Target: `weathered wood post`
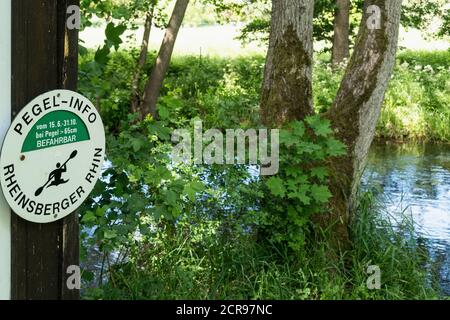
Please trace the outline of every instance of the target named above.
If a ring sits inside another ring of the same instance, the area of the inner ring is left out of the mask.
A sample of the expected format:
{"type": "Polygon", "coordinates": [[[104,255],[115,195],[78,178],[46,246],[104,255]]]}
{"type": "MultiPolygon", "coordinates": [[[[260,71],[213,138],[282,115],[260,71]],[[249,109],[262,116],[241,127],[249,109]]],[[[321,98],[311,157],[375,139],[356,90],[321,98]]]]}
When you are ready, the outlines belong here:
{"type": "MultiPolygon", "coordinates": [[[[1,0],[0,5],[0,137],[2,141],[7,127],[25,105],[38,95],[54,89],[63,89],[76,90],[77,80],[78,30],[69,30],[66,26],[67,16],[67,7],[71,5],[79,5],[79,0],[1,0]]],[[[79,265],[79,235],[77,214],[73,213],[65,218],[48,224],[39,224],[26,221],[10,211],[1,195],[0,200],[0,299],[76,299],[80,297],[77,289],[70,290],[66,284],[68,276],[67,269],[70,265],[79,265]]]]}

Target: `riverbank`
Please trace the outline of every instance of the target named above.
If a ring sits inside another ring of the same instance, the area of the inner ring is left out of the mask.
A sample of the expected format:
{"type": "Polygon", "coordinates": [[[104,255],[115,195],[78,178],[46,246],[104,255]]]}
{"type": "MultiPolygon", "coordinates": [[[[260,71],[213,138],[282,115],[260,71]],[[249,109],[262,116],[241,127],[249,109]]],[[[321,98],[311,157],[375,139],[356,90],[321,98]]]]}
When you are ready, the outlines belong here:
{"type": "Polygon", "coordinates": [[[256,299],[319,300],[325,299],[380,300],[440,299],[446,297],[439,288],[438,275],[429,270],[434,265],[426,248],[414,236],[411,222],[406,215],[399,226],[404,232],[399,232],[379,211],[380,206],[369,192],[360,198],[358,217],[351,227],[353,249],[331,260],[328,240],[309,239],[304,249],[294,255],[289,249],[258,244],[252,236],[244,234],[227,235],[222,233],[218,223],[208,220],[180,220],[174,235],[162,231],[150,241],[138,243],[131,251],[129,261],[109,268],[109,280],[104,285],[85,290],[84,299],[201,299],[256,299]],[[381,271],[381,277],[377,280],[372,277],[375,269],[381,271]]]}
{"type": "MultiPolygon", "coordinates": [[[[197,116],[203,120],[205,126],[219,128],[231,128],[258,124],[260,93],[265,57],[258,54],[244,57],[224,58],[217,56],[175,56],[167,76],[160,101],[177,118],[197,116]]],[[[407,141],[433,141],[450,142],[450,51],[403,51],[398,54],[396,67],[388,89],[376,131],[376,138],[382,140],[407,141]]],[[[137,50],[116,52],[103,70],[92,64],[93,52],[80,58],[80,76],[79,83],[80,91],[98,103],[107,126],[117,127],[122,119],[126,119],[129,112],[129,89],[137,55],[137,50]]],[[[326,111],[332,104],[341,81],[344,69],[334,69],[329,63],[329,55],[322,54],[317,56],[314,68],[314,104],[318,111],[326,111]]],[[[152,52],[143,72],[148,73],[155,59],[152,52]]]]}
{"type": "MultiPolygon", "coordinates": [[[[103,255],[101,275],[109,281],[85,292],[85,298],[102,299],[338,299],[434,299],[443,297],[438,284],[435,265],[426,246],[416,237],[408,217],[401,218],[402,225],[394,225],[378,210],[384,205],[369,192],[361,195],[358,216],[352,227],[353,248],[336,259],[331,259],[327,240],[318,240],[312,232],[305,236],[304,249],[294,252],[287,247],[259,241],[249,230],[265,222],[272,212],[261,212],[257,207],[260,183],[249,185],[248,170],[232,167],[208,167],[204,174],[213,180],[202,197],[194,198],[197,191],[202,190],[198,184],[191,184],[181,190],[196,200],[183,202],[183,211],[175,211],[177,201],[186,197],[165,189],[175,176],[166,171],[166,164],[152,153],[163,156],[165,148],[153,148],[156,135],[165,135],[169,129],[154,123],[141,133],[138,127],[129,125],[130,113],[130,84],[138,51],[114,53],[105,67],[93,63],[93,52],[80,58],[79,90],[97,104],[108,132],[121,132],[116,139],[110,136],[109,155],[115,164],[103,177],[111,186],[106,193],[93,198],[101,199],[96,208],[82,211],[82,226],[96,227],[94,235],[81,233],[85,250],[98,244],[103,255]],[[367,285],[369,265],[379,267],[382,273],[381,288],[375,290],[367,285]],[[171,207],[175,213],[182,212],[175,225],[154,222],[171,207]],[[164,204],[159,211],[146,212],[143,219],[139,213],[148,208],[149,196],[164,204]],[[110,254],[118,251],[117,263],[109,261],[110,254]],[[153,194],[146,191],[149,184],[153,186],[153,194]],[[139,227],[140,236],[134,236],[139,227]]],[[[192,119],[202,119],[204,128],[245,128],[257,126],[259,122],[259,100],[265,58],[261,55],[232,58],[201,56],[176,56],[173,60],[159,100],[159,108],[171,127],[182,128],[192,119]]],[[[399,55],[397,67],[388,93],[382,117],[390,121],[381,122],[376,134],[394,139],[397,135],[446,141],[450,137],[445,129],[449,122],[435,115],[448,113],[448,65],[444,65],[449,53],[436,53],[435,64],[418,68],[409,64],[408,59],[422,59],[422,53],[406,52],[399,55]],[[420,126],[407,122],[409,112],[415,108],[421,111],[413,114],[420,126]],[[388,125],[394,121],[406,123],[400,131],[392,130],[388,125]],[[437,125],[429,125],[430,119],[437,125]]],[[[325,54],[316,58],[314,73],[314,106],[320,111],[326,111],[331,104],[339,86],[343,70],[332,69],[325,54]]],[[[147,75],[154,62],[154,54],[150,54],[143,72],[147,75]]],[[[194,168],[189,168],[189,178],[192,179],[194,168]]],[[[430,61],[427,56],[423,63],[430,61]]]]}

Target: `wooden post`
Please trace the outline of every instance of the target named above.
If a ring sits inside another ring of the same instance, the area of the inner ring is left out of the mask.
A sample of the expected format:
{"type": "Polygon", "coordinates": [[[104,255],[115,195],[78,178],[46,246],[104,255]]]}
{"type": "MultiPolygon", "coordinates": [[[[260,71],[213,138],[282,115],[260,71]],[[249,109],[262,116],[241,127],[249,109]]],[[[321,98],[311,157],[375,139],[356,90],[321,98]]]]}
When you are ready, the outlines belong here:
{"type": "MultiPolygon", "coordinates": [[[[76,90],[77,78],[78,31],[66,29],[67,7],[71,5],[79,5],[79,0],[12,0],[12,105],[11,113],[12,119],[33,98],[47,91],[60,88],[76,90]]],[[[68,290],[66,283],[68,276],[66,272],[69,265],[79,265],[79,241],[78,218],[76,214],[72,214],[66,218],[50,224],[37,224],[25,221],[13,213],[11,217],[11,299],[79,299],[79,290],[68,290]]]]}

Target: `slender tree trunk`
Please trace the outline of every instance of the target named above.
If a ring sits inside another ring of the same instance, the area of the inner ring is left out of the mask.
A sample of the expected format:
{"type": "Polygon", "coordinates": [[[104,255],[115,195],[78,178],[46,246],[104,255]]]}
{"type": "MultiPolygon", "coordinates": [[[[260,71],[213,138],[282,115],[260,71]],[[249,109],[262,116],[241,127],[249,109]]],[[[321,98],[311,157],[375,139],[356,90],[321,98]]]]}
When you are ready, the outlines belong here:
{"type": "Polygon", "coordinates": [[[166,74],[169,66],[174,47],[178,33],[185,15],[189,0],[177,0],[171,17],[154,67],[145,88],[141,109],[142,117],[149,113],[154,117],[157,117],[156,106],[157,102],[163,83],[166,74]]]}
{"type": "Polygon", "coordinates": [[[368,152],[371,145],[387,87],[392,74],[396,56],[401,10],[401,0],[366,0],[364,6],[364,13],[354,50],[336,98],[327,116],[332,121],[337,137],[347,145],[349,154],[330,163],[331,179],[330,186],[333,196],[329,215],[322,215],[322,223],[326,226],[334,225],[337,244],[344,245],[348,242],[348,233],[347,228],[355,208],[355,200],[357,191],[366,162],[368,152]],[[379,29],[374,29],[377,21],[372,19],[378,10],[372,9],[368,12],[370,5],[379,7],[380,21],[379,29]]]}
{"type": "Polygon", "coordinates": [[[132,84],[131,107],[131,111],[134,113],[139,112],[140,100],[139,84],[141,77],[142,70],[144,66],[147,59],[148,53],[149,40],[150,36],[153,18],[154,10],[154,6],[153,4],[148,13],[146,14],[146,18],[144,28],[144,33],[141,46],[140,54],[135,71],[133,77],[132,84]]]}
{"type": "Polygon", "coordinates": [[[269,47],[266,62],[261,102],[261,112],[262,122],[268,126],[279,126],[292,120],[300,120],[313,112],[312,81],[313,32],[313,18],[314,0],[272,0],[272,14],[269,47]]]}
{"type": "Polygon", "coordinates": [[[341,63],[345,59],[349,57],[349,22],[350,4],[350,0],[336,0],[336,7],[334,21],[334,33],[333,37],[332,58],[332,63],[335,65],[341,63]]]}

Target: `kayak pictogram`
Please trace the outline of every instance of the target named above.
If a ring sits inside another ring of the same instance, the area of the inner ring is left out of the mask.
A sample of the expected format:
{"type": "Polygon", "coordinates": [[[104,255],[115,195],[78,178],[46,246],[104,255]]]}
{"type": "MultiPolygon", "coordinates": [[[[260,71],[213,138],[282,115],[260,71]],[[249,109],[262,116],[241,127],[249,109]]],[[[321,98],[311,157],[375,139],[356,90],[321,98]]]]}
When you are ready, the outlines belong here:
{"type": "Polygon", "coordinates": [[[51,172],[46,183],[43,186],[36,190],[35,195],[37,198],[43,191],[43,190],[52,186],[56,186],[67,183],[69,180],[65,180],[62,178],[62,174],[66,172],[67,172],[67,164],[71,159],[75,158],[77,154],[77,150],[74,150],[71,154],[69,158],[65,161],[63,165],[59,163],[56,164],[56,169],[51,172]]]}

